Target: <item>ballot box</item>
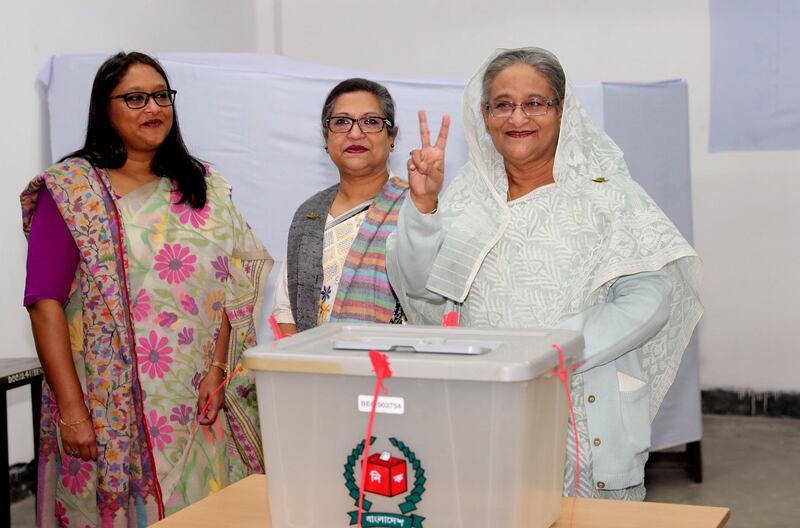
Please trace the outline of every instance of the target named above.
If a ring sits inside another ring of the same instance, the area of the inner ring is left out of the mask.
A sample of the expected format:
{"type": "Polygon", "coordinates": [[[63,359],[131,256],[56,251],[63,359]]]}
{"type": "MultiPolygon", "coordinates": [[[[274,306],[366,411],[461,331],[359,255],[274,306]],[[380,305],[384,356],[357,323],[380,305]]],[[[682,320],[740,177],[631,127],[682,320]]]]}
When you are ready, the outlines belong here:
{"type": "Polygon", "coordinates": [[[390,325],[357,325],[332,323],[245,352],[245,366],[255,373],[273,528],[323,528],[355,526],[363,464],[368,465],[362,526],[548,528],[558,517],[561,505],[568,409],[565,389],[556,374],[560,357],[553,344],[562,346],[567,365],[576,363],[584,352],[581,333],[562,330],[450,328],[390,325]],[[378,398],[368,458],[364,460],[365,438],[376,382],[368,352],[373,349],[387,354],[393,375],[384,381],[386,392],[378,398]]]}

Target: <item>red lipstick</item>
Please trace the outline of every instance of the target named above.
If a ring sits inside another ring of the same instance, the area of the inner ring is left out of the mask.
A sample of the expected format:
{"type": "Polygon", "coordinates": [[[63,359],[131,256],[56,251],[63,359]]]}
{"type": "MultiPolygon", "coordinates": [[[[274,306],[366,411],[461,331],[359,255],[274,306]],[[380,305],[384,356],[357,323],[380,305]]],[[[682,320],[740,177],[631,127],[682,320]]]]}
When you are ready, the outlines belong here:
{"type": "Polygon", "coordinates": [[[349,153],[358,154],[368,151],[369,150],[365,147],[360,145],[351,145],[345,149],[345,152],[349,153]]]}

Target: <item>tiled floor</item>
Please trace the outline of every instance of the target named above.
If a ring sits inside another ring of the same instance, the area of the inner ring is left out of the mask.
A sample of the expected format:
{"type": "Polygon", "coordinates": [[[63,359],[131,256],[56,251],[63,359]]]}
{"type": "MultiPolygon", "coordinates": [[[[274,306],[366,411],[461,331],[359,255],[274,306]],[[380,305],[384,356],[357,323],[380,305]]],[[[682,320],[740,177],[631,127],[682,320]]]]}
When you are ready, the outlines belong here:
{"type": "Polygon", "coordinates": [[[704,483],[696,484],[680,471],[659,470],[647,473],[646,480],[648,501],[720,506],[730,507],[732,516],[726,528],[800,528],[800,419],[710,415],[705,415],[703,441],[704,483]]]}
{"type": "MultiPolygon", "coordinates": [[[[731,519],[726,528],[800,528],[800,420],[792,419],[707,415],[704,419],[703,455],[704,459],[704,482],[696,485],[683,471],[662,469],[649,472],[646,481],[649,501],[721,506],[731,507],[731,519]]],[[[32,497],[12,505],[12,528],[34,527],[34,505],[32,497]]],[[[681,527],[680,520],[676,519],[675,528],[681,527]]]]}

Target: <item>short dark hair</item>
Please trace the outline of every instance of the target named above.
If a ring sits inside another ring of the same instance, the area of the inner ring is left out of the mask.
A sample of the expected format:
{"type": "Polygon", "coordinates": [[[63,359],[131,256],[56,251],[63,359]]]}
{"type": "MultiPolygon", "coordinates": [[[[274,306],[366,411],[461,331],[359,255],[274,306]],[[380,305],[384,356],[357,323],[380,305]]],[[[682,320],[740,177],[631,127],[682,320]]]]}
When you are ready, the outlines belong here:
{"type": "Polygon", "coordinates": [[[327,139],[328,131],[326,124],[327,120],[331,117],[335,103],[339,96],[349,93],[360,92],[367,92],[373,94],[378,100],[383,114],[390,124],[387,124],[387,131],[389,136],[393,138],[397,136],[398,130],[395,120],[395,106],[393,98],[387,89],[382,85],[373,81],[361,78],[351,78],[341,82],[334,87],[327,96],[322,109],[321,120],[322,131],[323,137],[327,139]]]}
{"type": "MultiPolygon", "coordinates": [[[[86,137],[83,147],[61,159],[80,157],[101,168],[115,169],[124,165],[127,159],[127,150],[122,140],[111,124],[109,113],[109,97],[133,64],[141,64],[153,67],[171,90],[166,73],[158,61],[144,53],[136,52],[120,52],[107,59],[99,68],[94,80],[91,93],[86,137]]],[[[204,208],[207,198],[206,167],[201,161],[190,154],[181,136],[177,115],[173,107],[173,122],[170,131],[156,152],[151,164],[151,170],[158,176],[172,179],[182,197],[178,203],[187,203],[195,209],[204,208]]]]}

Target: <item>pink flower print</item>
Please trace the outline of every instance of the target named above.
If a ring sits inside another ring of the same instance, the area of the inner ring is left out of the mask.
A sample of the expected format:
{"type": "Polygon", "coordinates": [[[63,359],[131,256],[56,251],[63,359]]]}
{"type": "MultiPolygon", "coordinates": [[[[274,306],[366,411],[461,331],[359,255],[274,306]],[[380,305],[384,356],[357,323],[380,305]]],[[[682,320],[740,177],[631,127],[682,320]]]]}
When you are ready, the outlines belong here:
{"type": "Polygon", "coordinates": [[[170,416],[170,420],[178,423],[183,426],[189,423],[192,417],[193,409],[185,404],[181,404],[180,407],[173,407],[172,412],[170,416]]]}
{"type": "Polygon", "coordinates": [[[171,425],[168,424],[166,416],[159,416],[156,410],[151,410],[148,422],[150,438],[153,444],[159,451],[163,451],[166,445],[172,442],[172,438],[170,435],[174,429],[171,425]]]}
{"type": "Polygon", "coordinates": [[[191,253],[189,248],[176,243],[173,245],[165,244],[155,257],[155,262],[154,269],[159,272],[159,278],[166,281],[170,284],[178,284],[188,279],[195,269],[194,264],[197,260],[197,257],[191,253]]]}
{"type": "Polygon", "coordinates": [[[146,290],[144,289],[140,289],[133,303],[133,312],[136,322],[141,321],[147,317],[151,308],[149,303],[151,299],[146,290]]]}
{"type": "Polygon", "coordinates": [[[216,279],[222,282],[226,282],[230,276],[229,262],[228,257],[223,255],[211,262],[212,266],[215,270],[215,275],[216,279]]]}
{"type": "Polygon", "coordinates": [[[166,372],[170,370],[170,364],[173,360],[170,355],[174,349],[167,345],[168,341],[166,337],[159,338],[155,331],[151,330],[148,338],[139,338],[139,342],[137,348],[137,358],[144,373],[148,374],[151,379],[162,378],[166,372]]]}
{"type": "Polygon", "coordinates": [[[157,315],[156,320],[158,324],[162,327],[167,328],[176,322],[178,318],[176,314],[169,312],[162,312],[157,315]]]}
{"type": "Polygon", "coordinates": [[[181,294],[181,305],[189,314],[194,315],[198,315],[198,307],[194,298],[190,295],[186,294],[181,294]]]}
{"type": "Polygon", "coordinates": [[[183,224],[191,223],[194,228],[197,228],[205,225],[210,213],[210,208],[207,202],[202,209],[195,209],[186,203],[180,204],[174,203],[180,200],[181,194],[173,192],[173,204],[170,208],[170,211],[178,217],[179,221],[183,224]]]}
{"type": "Polygon", "coordinates": [[[70,490],[73,495],[83,493],[91,476],[92,465],[76,457],[68,456],[62,459],[61,474],[62,485],[70,490]]]}
{"type": "Polygon", "coordinates": [[[188,327],[184,327],[178,335],[178,345],[188,345],[192,343],[194,338],[194,328],[188,327]]]}
{"type": "Polygon", "coordinates": [[[203,378],[204,374],[197,372],[192,378],[191,383],[192,387],[196,390],[199,388],[199,384],[201,379],[203,378]]]}
{"type": "Polygon", "coordinates": [[[60,501],[56,501],[55,506],[55,517],[58,522],[59,528],[65,527],[69,527],[69,520],[66,509],[60,501]]]}
{"type": "Polygon", "coordinates": [[[251,392],[252,388],[241,385],[237,385],[235,390],[238,396],[243,399],[247,399],[249,396],[251,392]]]}

